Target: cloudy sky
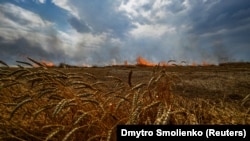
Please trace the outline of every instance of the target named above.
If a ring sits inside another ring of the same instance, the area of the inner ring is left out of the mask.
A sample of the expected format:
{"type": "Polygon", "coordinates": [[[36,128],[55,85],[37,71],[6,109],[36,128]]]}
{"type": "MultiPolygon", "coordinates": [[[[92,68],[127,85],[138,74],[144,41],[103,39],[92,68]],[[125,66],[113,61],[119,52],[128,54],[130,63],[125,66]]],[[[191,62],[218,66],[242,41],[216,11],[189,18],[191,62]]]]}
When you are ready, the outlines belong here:
{"type": "Polygon", "coordinates": [[[57,64],[61,62],[76,65],[83,65],[87,64],[96,65],[122,64],[126,60],[130,63],[136,63],[136,58],[139,56],[156,63],[162,61],[175,60],[178,62],[184,61],[189,62],[200,62],[205,61],[211,63],[217,63],[225,61],[250,61],[250,0],[0,0],[0,59],[6,63],[15,65],[17,60],[24,62],[27,56],[37,60],[41,60],[52,61],[57,64]]]}

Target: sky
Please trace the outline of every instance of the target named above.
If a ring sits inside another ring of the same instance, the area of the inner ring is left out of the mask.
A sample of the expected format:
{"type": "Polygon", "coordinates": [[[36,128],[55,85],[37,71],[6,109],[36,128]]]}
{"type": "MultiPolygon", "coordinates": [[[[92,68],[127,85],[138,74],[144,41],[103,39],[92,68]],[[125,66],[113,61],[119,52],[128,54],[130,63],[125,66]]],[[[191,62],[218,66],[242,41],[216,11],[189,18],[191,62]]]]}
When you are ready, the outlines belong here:
{"type": "Polygon", "coordinates": [[[136,63],[136,58],[140,56],[147,60],[156,63],[163,61],[174,60],[178,62],[184,61],[189,63],[194,62],[200,63],[204,61],[210,63],[216,64],[224,62],[250,61],[250,0],[0,0],[0,59],[8,64],[15,65],[17,61],[27,61],[27,57],[40,61],[42,60],[54,62],[56,64],[63,63],[75,65],[100,65],[121,64],[125,61],[131,64],[136,63]]]}

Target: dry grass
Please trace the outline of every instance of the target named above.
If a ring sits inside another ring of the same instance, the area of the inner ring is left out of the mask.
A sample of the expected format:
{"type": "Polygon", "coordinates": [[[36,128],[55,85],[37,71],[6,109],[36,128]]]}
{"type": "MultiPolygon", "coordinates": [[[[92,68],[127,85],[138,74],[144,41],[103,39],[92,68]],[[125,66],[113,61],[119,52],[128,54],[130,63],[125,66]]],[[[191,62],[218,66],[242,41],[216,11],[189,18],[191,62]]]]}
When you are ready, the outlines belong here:
{"type": "Polygon", "coordinates": [[[249,95],[242,98],[242,102],[237,105],[228,103],[223,98],[216,101],[205,99],[199,97],[193,98],[186,97],[179,94],[175,94],[176,89],[183,89],[183,91],[190,91],[191,85],[195,85],[201,89],[206,89],[210,88],[215,91],[223,91],[223,88],[218,81],[218,86],[210,86],[210,80],[206,83],[201,83],[197,81],[184,81],[182,77],[173,72],[169,72],[162,68],[157,68],[149,73],[148,79],[140,79],[134,76],[140,73],[129,71],[126,76],[121,77],[109,73],[108,75],[103,74],[97,75],[87,72],[82,72],[80,68],[76,70],[53,68],[47,68],[33,59],[29,58],[29,60],[41,67],[35,68],[29,68],[21,67],[17,69],[9,69],[7,64],[1,61],[0,63],[7,67],[0,69],[0,107],[1,111],[0,120],[0,140],[80,140],[116,140],[116,134],[115,129],[117,124],[182,124],[186,125],[191,124],[250,124],[249,107],[247,104],[250,100],[249,95]],[[185,86],[180,88],[183,84],[185,86]]]}

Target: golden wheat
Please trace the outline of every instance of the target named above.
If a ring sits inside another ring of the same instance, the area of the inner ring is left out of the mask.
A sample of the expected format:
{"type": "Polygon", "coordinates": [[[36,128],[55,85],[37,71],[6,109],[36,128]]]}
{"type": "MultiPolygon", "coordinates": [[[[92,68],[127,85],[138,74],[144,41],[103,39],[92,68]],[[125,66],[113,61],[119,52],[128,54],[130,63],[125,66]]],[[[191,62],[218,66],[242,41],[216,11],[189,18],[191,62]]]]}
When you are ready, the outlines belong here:
{"type": "Polygon", "coordinates": [[[18,103],[11,113],[9,119],[10,120],[11,120],[17,110],[23,105],[27,103],[32,101],[32,99],[30,98],[28,98],[22,101],[23,102],[18,103]]]}
{"type": "MultiPolygon", "coordinates": [[[[30,58],[33,68],[22,68],[12,69],[4,67],[0,69],[0,107],[2,111],[2,115],[0,115],[0,140],[79,140],[80,138],[84,140],[114,140],[115,134],[115,127],[119,124],[158,124],[162,125],[169,124],[216,124],[229,123],[233,124],[237,123],[250,124],[249,107],[249,93],[238,101],[238,106],[228,104],[225,98],[222,106],[217,102],[210,102],[207,100],[185,98],[179,94],[174,95],[176,88],[184,87],[183,77],[187,77],[185,72],[180,78],[176,73],[168,72],[168,68],[159,66],[154,67],[150,76],[141,76],[148,79],[138,79],[137,72],[133,70],[125,71],[125,77],[115,76],[100,76],[104,73],[96,74],[69,68],[65,69],[51,68],[43,69],[43,64],[30,58]],[[132,73],[134,82],[132,85],[132,73]]],[[[28,65],[27,62],[17,61],[17,63],[28,65]]],[[[208,87],[204,85],[203,89],[208,87]]]]}
{"type": "Polygon", "coordinates": [[[81,126],[73,128],[70,132],[68,132],[62,140],[63,141],[67,141],[67,140],[73,133],[82,128],[86,127],[86,124],[85,126],[81,126]]]}
{"type": "Polygon", "coordinates": [[[60,127],[58,128],[57,128],[50,133],[46,138],[45,141],[48,141],[49,140],[58,133],[62,130],[64,129],[60,127]]]}

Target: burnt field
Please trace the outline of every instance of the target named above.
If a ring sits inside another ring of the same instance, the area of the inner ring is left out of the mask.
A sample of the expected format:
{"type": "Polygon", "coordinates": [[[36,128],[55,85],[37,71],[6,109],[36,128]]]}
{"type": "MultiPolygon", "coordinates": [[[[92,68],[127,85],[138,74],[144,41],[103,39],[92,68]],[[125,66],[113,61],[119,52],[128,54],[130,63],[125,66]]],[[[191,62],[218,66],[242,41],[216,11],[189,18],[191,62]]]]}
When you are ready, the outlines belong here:
{"type": "Polygon", "coordinates": [[[155,74],[164,72],[170,76],[175,76],[178,80],[173,85],[171,92],[178,95],[188,98],[200,98],[208,100],[213,100],[215,101],[222,100],[225,102],[231,102],[235,104],[247,96],[250,92],[250,64],[243,64],[239,65],[235,64],[226,64],[228,65],[212,66],[182,66],[162,67],[128,66],[119,66],[105,67],[83,68],[79,68],[63,69],[61,70],[75,72],[80,74],[85,72],[90,73],[99,78],[105,80],[105,76],[113,76],[120,79],[124,83],[128,83],[129,74],[132,70],[131,79],[131,85],[134,86],[141,83],[147,83],[155,74]]]}
{"type": "Polygon", "coordinates": [[[198,124],[250,124],[250,67],[249,63],[229,63],[216,66],[171,66],[163,67],[157,66],[153,67],[141,66],[122,66],[71,68],[47,67],[42,66],[34,68],[17,68],[1,67],[0,70],[0,140],[77,140],[81,139],[106,140],[115,140],[115,129],[117,124],[169,124],[173,125],[198,124]]]}

